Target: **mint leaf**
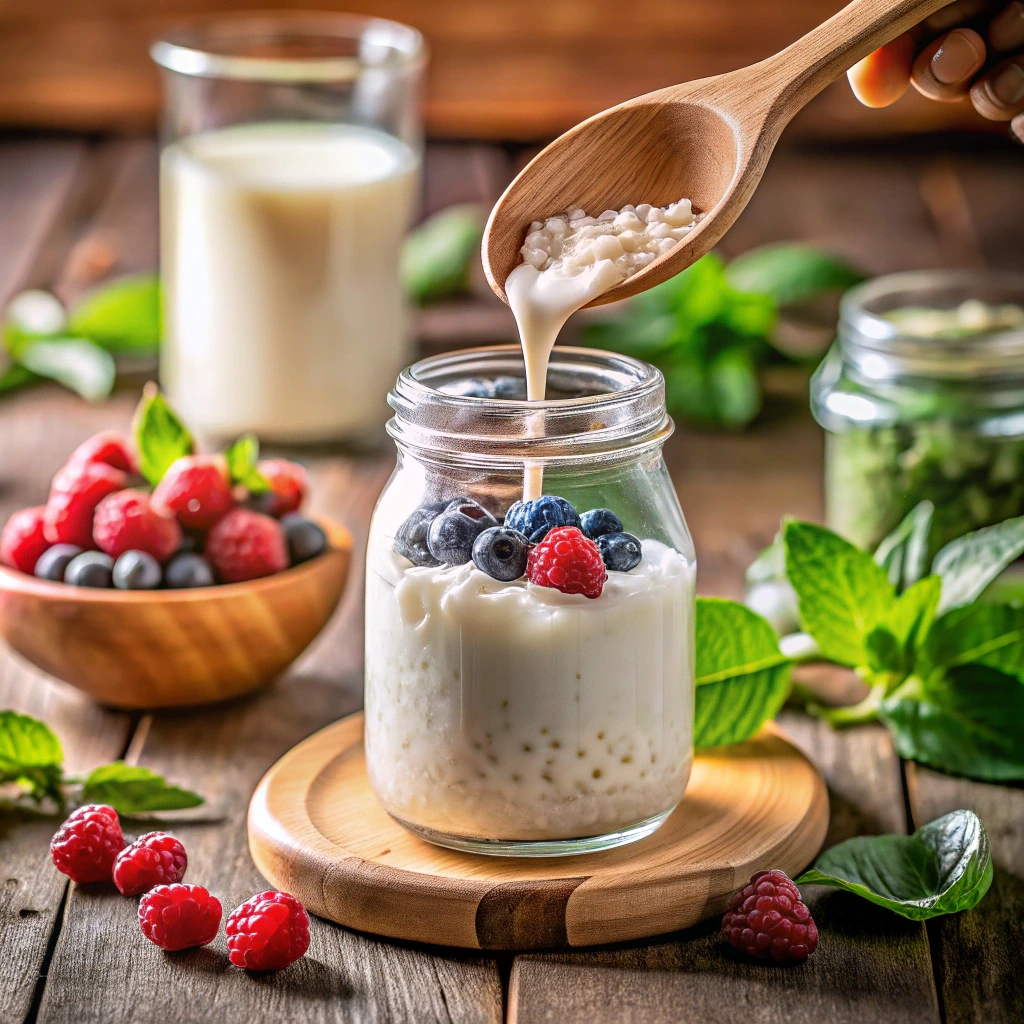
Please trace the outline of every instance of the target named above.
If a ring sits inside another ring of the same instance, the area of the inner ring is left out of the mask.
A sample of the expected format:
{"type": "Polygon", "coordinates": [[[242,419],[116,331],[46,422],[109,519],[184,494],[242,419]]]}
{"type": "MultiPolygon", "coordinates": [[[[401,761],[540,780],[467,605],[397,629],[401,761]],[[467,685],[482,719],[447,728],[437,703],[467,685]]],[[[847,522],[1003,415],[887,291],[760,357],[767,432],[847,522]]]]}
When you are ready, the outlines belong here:
{"type": "Polygon", "coordinates": [[[34,799],[39,800],[48,795],[62,804],[63,798],[60,788],[62,773],[63,752],[58,738],[42,721],[10,710],[0,711],[0,782],[17,782],[29,786],[34,799]]]}
{"type": "Polygon", "coordinates": [[[470,268],[480,246],[486,217],[484,210],[474,203],[449,207],[435,214],[409,234],[403,246],[400,261],[400,275],[406,293],[417,302],[422,304],[464,291],[468,288],[470,268]]]}
{"type": "Polygon", "coordinates": [[[31,341],[22,348],[18,357],[20,363],[25,369],[38,376],[56,381],[89,401],[98,401],[108,397],[113,387],[116,374],[114,361],[109,353],[83,338],[57,338],[31,341]]]}
{"type": "Polygon", "coordinates": [[[927,564],[928,540],[935,509],[933,502],[925,500],[917,504],[904,518],[892,533],[880,543],[874,554],[875,561],[884,568],[892,584],[901,590],[912,585],[924,576],[927,564]]]}
{"type": "Polygon", "coordinates": [[[858,836],[833,846],[819,857],[814,867],[796,879],[796,883],[825,885],[848,891],[912,920],[922,920],[971,908],[978,904],[990,887],[993,875],[989,839],[980,819],[970,810],[956,810],[924,825],[911,835],[858,836]]]}
{"type": "Polygon", "coordinates": [[[124,277],[103,285],[85,295],[68,313],[68,332],[85,338],[110,351],[140,353],[156,352],[161,334],[161,300],[159,279],[151,273],[124,277]]]}
{"type": "Polygon", "coordinates": [[[98,768],[91,772],[83,783],[82,800],[88,803],[106,803],[122,814],[131,814],[196,807],[204,802],[202,797],[190,791],[169,785],[161,776],[144,767],[127,765],[122,760],[98,768]]]}
{"type": "Polygon", "coordinates": [[[756,248],[734,259],[727,267],[726,274],[729,284],[738,290],[759,293],[770,297],[779,305],[786,305],[808,300],[828,291],[844,290],[865,279],[861,273],[845,261],[813,247],[797,243],[779,243],[756,248]]]}
{"type": "Polygon", "coordinates": [[[929,576],[919,580],[901,594],[886,624],[908,652],[912,653],[928,633],[936,614],[941,595],[942,581],[938,576],[929,576]]]}
{"type": "Polygon", "coordinates": [[[818,643],[824,658],[857,668],[870,662],[866,641],[869,633],[888,618],[895,605],[895,591],[881,567],[867,554],[824,527],[805,522],[787,522],[783,534],[786,551],[787,575],[797,594],[803,626],[818,643]]]}
{"type": "Polygon", "coordinates": [[[922,674],[972,664],[981,665],[1015,677],[1024,682],[1024,608],[995,604],[974,604],[948,612],[936,621],[925,637],[920,659],[922,674]]]}
{"type": "Polygon", "coordinates": [[[933,562],[932,573],[943,578],[943,590],[939,613],[972,603],[1002,571],[1024,553],[1024,515],[964,535],[950,542],[938,552],[933,562]]]}
{"type": "Polygon", "coordinates": [[[252,493],[262,493],[270,490],[270,484],[256,468],[259,455],[259,442],[255,435],[250,433],[242,436],[229,447],[225,454],[232,483],[242,484],[252,493]]]}
{"type": "Polygon", "coordinates": [[[144,478],[155,488],[171,464],[179,458],[191,454],[194,450],[194,441],[189,431],[173,411],[155,385],[151,383],[146,385],[142,398],[136,409],[133,425],[133,433],[139,458],[139,469],[144,478]]]}
{"type": "Polygon", "coordinates": [[[744,741],[778,713],[789,691],[790,661],[779,652],[776,634],[765,620],[738,603],[716,598],[698,598],[696,609],[696,684],[695,745],[699,749],[744,741]]]}
{"type": "Polygon", "coordinates": [[[890,730],[896,750],[901,757],[923,763],[944,772],[986,781],[1003,782],[1024,780],[1024,686],[1015,678],[982,665],[968,665],[953,669],[944,677],[923,685],[921,694],[904,694],[902,688],[881,703],[878,715],[890,730]]]}

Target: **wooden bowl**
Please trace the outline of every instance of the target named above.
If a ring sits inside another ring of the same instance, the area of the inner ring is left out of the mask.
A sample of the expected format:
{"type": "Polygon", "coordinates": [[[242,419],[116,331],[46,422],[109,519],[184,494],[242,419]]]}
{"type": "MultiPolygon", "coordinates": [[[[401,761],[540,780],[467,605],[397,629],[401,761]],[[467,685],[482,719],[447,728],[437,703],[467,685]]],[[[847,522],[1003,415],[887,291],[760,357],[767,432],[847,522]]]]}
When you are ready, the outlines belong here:
{"type": "Polygon", "coordinates": [[[267,684],[297,658],[325,626],[342,596],[350,562],[352,539],[346,528],[330,520],[319,520],[328,535],[329,550],[306,563],[260,580],[205,588],[135,592],[81,588],[43,580],[0,566],[0,634],[13,649],[44,671],[76,687],[103,704],[118,708],[163,708],[205,704],[235,697],[267,684]]]}

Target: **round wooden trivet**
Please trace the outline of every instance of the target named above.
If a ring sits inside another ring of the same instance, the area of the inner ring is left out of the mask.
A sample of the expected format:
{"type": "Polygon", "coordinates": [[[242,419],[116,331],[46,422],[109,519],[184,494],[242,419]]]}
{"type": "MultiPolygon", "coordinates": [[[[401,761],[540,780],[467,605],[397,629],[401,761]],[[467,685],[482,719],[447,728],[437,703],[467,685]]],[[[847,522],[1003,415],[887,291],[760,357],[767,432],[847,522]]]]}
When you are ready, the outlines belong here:
{"type": "Polygon", "coordinates": [[[368,784],[362,743],[363,715],[355,714],[325,728],[291,750],[266,775],[252,798],[248,820],[250,849],[256,865],[271,884],[301,898],[311,912],[352,928],[404,940],[473,948],[518,950],[601,944],[671,932],[723,911],[729,896],[756,870],[778,866],[792,875],[810,863],[824,839],[829,815],[826,786],[812,764],[772,725],[744,744],[699,755],[684,800],[659,830],[638,843],[599,853],[547,859],[507,858],[461,853],[433,846],[400,827],[377,802],[368,784]]]}

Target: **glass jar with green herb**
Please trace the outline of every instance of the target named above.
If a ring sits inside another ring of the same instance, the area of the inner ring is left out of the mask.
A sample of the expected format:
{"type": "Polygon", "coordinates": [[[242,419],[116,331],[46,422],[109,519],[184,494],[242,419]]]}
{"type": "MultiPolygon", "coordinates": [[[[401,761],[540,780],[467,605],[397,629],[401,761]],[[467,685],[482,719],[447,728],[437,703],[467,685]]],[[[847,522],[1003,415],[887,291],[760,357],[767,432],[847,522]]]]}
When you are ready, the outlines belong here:
{"type": "Polygon", "coordinates": [[[873,280],[848,291],[841,308],[838,340],[811,380],[811,405],[815,418],[826,430],[826,516],[828,525],[862,547],[873,548],[924,498],[935,503],[935,515],[930,541],[933,553],[955,536],[1024,513],[1024,274],[963,271],[899,273],[873,280]]]}

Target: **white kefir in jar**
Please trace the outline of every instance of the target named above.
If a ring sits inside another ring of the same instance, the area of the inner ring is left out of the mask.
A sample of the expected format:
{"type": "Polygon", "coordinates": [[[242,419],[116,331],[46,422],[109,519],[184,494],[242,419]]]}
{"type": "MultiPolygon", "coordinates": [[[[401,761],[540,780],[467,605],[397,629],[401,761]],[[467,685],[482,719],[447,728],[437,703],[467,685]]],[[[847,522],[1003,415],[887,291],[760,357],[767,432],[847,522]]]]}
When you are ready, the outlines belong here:
{"type": "Polygon", "coordinates": [[[398,274],[399,250],[415,207],[419,160],[411,147],[384,132],[352,125],[298,122],[235,126],[188,136],[164,149],[161,162],[161,261],[166,300],[161,368],[162,382],[181,414],[203,434],[218,439],[253,430],[265,439],[298,442],[363,435],[384,423],[386,408],[381,398],[408,357],[405,305],[398,274]]]}

